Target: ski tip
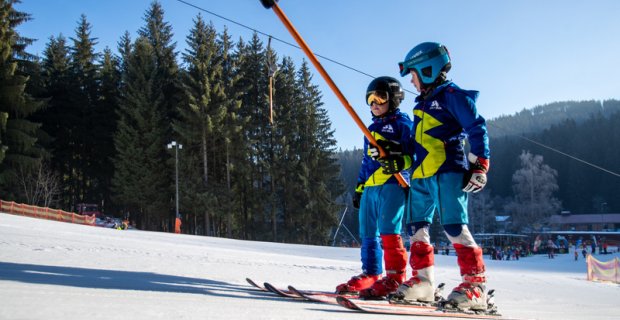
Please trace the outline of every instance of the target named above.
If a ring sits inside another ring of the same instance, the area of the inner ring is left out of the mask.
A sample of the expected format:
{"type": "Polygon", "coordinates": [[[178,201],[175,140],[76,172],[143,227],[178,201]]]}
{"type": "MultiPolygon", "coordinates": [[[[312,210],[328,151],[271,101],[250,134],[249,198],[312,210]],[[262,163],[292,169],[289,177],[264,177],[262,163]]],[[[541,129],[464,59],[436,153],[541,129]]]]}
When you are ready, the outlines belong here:
{"type": "Polygon", "coordinates": [[[338,304],[346,308],[354,310],[361,310],[360,307],[347,298],[342,296],[337,296],[336,299],[338,304]]]}
{"type": "Polygon", "coordinates": [[[276,288],[274,286],[267,282],[265,282],[264,281],[263,286],[270,291],[272,291],[272,292],[276,290],[276,288]]]}
{"type": "Polygon", "coordinates": [[[260,286],[251,279],[246,277],[245,280],[246,278],[246,282],[247,282],[251,285],[257,288],[260,288],[260,286]]]}
{"type": "Polygon", "coordinates": [[[290,285],[287,287],[288,289],[291,293],[301,297],[303,297],[303,294],[301,292],[291,285],[290,285]]]}

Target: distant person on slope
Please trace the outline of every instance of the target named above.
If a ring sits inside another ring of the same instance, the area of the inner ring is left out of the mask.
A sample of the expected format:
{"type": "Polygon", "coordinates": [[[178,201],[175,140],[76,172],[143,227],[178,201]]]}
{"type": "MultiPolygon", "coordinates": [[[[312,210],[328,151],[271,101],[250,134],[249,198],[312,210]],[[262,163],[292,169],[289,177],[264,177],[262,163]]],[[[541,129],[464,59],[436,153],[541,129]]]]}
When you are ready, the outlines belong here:
{"type": "Polygon", "coordinates": [[[368,138],[364,139],[363,156],[352,206],[359,209],[360,236],[362,240],[361,249],[362,274],[353,277],[347,282],[337,286],[336,292],[342,294],[357,293],[366,298],[383,298],[396,290],[406,277],[407,254],[400,235],[402,228],[402,221],[407,193],[407,189],[400,186],[393,174],[400,172],[407,181],[410,173],[405,170],[411,167],[411,151],[403,147],[411,145],[413,123],[407,115],[398,109],[404,95],[400,82],[392,77],[378,77],[369,84],[366,93],[366,100],[371,109],[372,121],[368,128],[378,143],[386,152],[386,157],[381,159],[390,169],[388,173],[379,162],[379,149],[370,144],[368,138]],[[382,257],[384,259],[387,277],[383,277],[382,257]]]}
{"type": "Polygon", "coordinates": [[[411,301],[430,302],[434,300],[434,251],[430,241],[429,228],[436,211],[447,236],[455,249],[462,279],[462,283],[452,290],[447,299],[447,306],[462,309],[487,310],[485,266],[481,248],[477,245],[467,226],[468,220],[467,206],[469,193],[482,191],[487,181],[486,174],[489,168],[490,153],[485,119],[478,114],[475,103],[479,92],[462,89],[446,78],[451,66],[451,59],[447,48],[439,43],[425,42],[416,46],[407,53],[403,62],[399,63],[401,77],[411,75],[411,82],[420,94],[413,109],[415,138],[413,171],[406,210],[407,230],[411,238],[410,261],[414,275],[400,286],[393,298],[411,301]],[[465,138],[469,140],[470,152],[466,155],[465,138]]]}

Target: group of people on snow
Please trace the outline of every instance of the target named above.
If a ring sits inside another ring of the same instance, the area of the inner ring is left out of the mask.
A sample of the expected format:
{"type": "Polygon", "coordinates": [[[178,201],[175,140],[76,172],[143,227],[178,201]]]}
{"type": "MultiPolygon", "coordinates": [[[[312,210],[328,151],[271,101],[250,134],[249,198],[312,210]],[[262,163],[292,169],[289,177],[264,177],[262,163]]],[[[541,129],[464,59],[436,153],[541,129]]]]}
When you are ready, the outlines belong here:
{"type": "Polygon", "coordinates": [[[419,93],[415,100],[412,117],[399,109],[405,96],[401,83],[395,78],[384,76],[372,80],[366,91],[366,101],[372,114],[372,122],[368,128],[377,145],[365,138],[361,166],[353,200],[354,206],[359,209],[362,273],[337,286],[336,292],[342,294],[355,293],[366,299],[382,299],[389,297],[407,301],[427,303],[435,301],[434,249],[430,239],[429,229],[434,215],[438,214],[445,233],[456,252],[462,282],[451,291],[445,300],[447,304],[460,309],[487,310],[485,266],[482,249],[478,246],[468,228],[468,196],[483,189],[487,181],[486,176],[489,166],[490,151],[485,119],[477,111],[475,103],[479,92],[460,88],[446,77],[451,68],[451,57],[445,45],[433,42],[424,42],[413,47],[399,64],[401,77],[411,76],[411,83],[419,93]],[[404,223],[410,240],[409,258],[400,235],[404,223]],[[408,181],[409,186],[400,186],[397,175],[408,181]],[[412,267],[411,276],[406,275],[407,263],[412,267]],[[465,148],[465,138],[469,143],[469,153],[465,148]]]}
{"type": "Polygon", "coordinates": [[[492,247],[488,250],[491,260],[519,260],[519,258],[525,255],[532,255],[524,250],[522,246],[507,246],[503,248],[498,246],[499,247],[492,247]]]}

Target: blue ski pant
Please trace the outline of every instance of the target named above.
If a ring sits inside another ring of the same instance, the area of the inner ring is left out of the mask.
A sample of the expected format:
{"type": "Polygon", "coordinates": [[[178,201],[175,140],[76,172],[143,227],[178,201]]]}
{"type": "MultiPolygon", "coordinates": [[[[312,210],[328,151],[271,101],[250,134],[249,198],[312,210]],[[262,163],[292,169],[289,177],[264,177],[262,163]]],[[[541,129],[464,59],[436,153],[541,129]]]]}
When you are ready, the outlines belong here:
{"type": "Polygon", "coordinates": [[[373,186],[365,187],[361,198],[359,212],[360,236],[362,240],[361,256],[363,272],[372,275],[383,273],[382,261],[383,255],[379,235],[384,234],[400,234],[402,229],[402,222],[405,210],[405,205],[408,191],[397,184],[385,184],[378,186],[373,186]]]}

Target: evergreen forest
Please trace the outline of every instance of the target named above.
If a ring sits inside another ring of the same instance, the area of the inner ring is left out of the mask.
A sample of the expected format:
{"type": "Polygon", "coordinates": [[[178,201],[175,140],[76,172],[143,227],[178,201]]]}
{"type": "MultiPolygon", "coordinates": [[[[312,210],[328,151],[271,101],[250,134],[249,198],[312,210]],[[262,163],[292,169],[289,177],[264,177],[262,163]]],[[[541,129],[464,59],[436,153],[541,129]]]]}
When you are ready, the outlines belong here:
{"type": "Polygon", "coordinates": [[[321,244],[328,242],[340,210],[335,200],[344,190],[340,181],[332,126],[321,101],[321,94],[306,63],[296,66],[290,57],[280,57],[255,34],[249,39],[233,40],[226,30],[217,30],[199,14],[193,21],[193,26],[186,38],[187,49],[178,53],[172,40],[173,31],[159,2],[153,2],[143,16],[144,23],[133,40],[128,32],[119,36],[117,48],[106,48],[101,52],[96,52],[97,37],[91,34],[92,26],[84,15],[79,17],[73,36],[54,35],[49,38],[41,57],[29,55],[26,47],[34,41],[18,34],[15,28],[33,17],[15,9],[16,0],[1,0],[0,5],[1,22],[0,45],[0,193],[2,199],[72,211],[77,203],[96,203],[109,216],[126,217],[140,229],[170,231],[175,217],[175,170],[178,158],[179,209],[185,233],[246,239],[321,244]],[[270,76],[273,84],[273,116],[270,110],[269,91],[270,76]],[[177,142],[175,149],[166,148],[173,141],[177,142]]]}

